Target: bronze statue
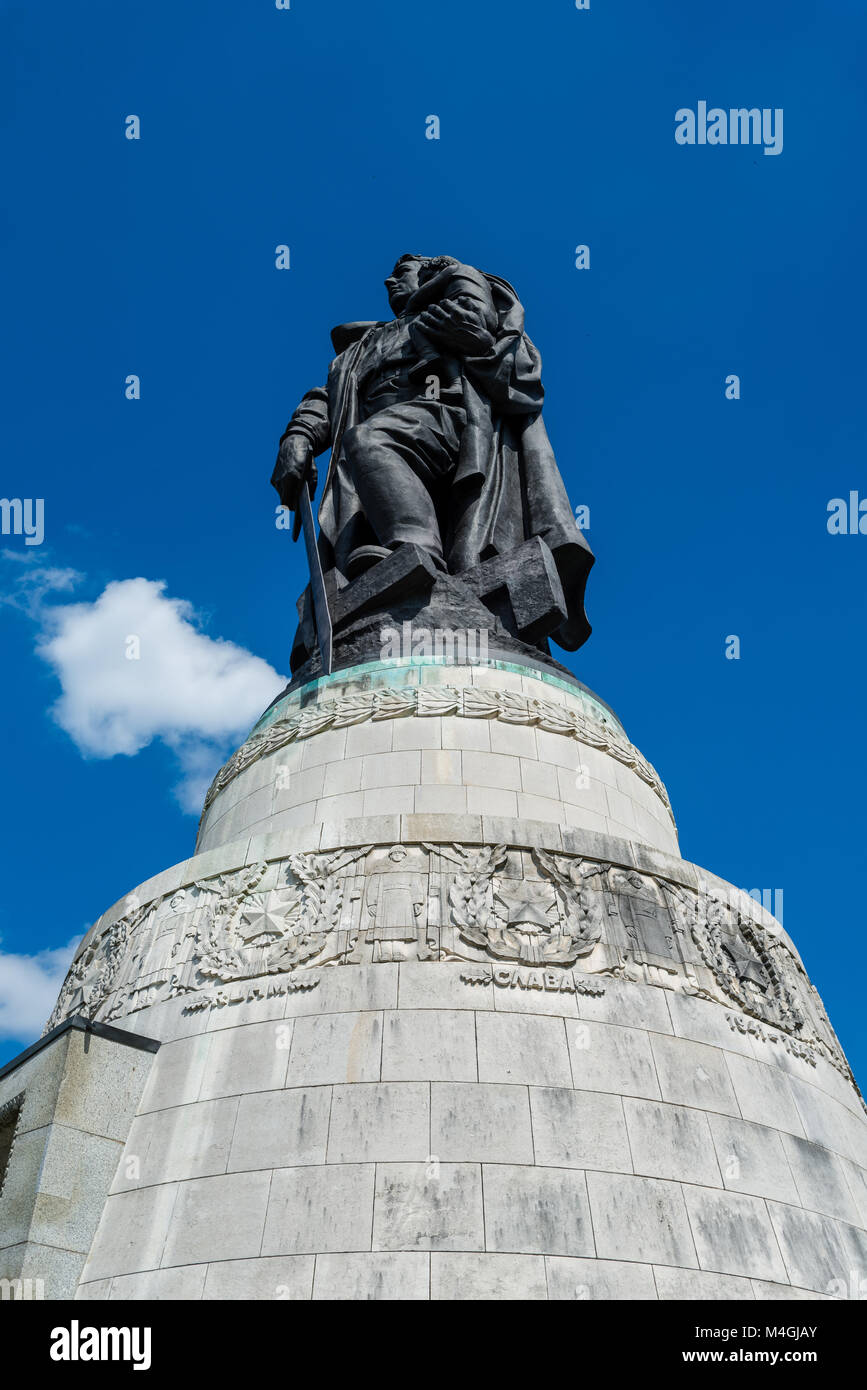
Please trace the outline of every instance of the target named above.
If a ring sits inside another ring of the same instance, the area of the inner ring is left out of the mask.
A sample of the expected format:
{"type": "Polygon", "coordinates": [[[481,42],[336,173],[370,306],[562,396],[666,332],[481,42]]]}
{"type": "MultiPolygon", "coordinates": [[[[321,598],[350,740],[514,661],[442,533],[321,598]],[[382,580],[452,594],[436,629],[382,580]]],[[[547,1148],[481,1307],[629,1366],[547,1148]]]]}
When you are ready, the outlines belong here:
{"type": "MultiPolygon", "coordinates": [[[[524,312],[515,290],[505,281],[446,256],[432,257],[402,255],[386,283],[393,320],[344,323],[332,331],[335,356],[326,385],[306,393],[282,436],[272,482],[286,507],[297,509],[304,479],[312,495],[316,486],[315,457],[330,448],[331,459],[319,509],[318,559],[330,605],[338,610],[335,641],[340,648],[340,611],[344,612],[348,661],[360,656],[358,617],[350,592],[364,577],[362,599],[369,614],[379,586],[386,595],[381,615],[449,618],[461,607],[459,589],[437,577],[455,577],[483,604],[503,643],[547,652],[547,635],[569,651],[578,648],[590,634],[582,601],[592,555],[577,526],[542,419],[541,356],[524,331],[524,312]],[[530,604],[535,616],[514,616],[520,587],[541,581],[543,587],[530,604]],[[393,579],[398,572],[405,577],[395,590],[393,579]],[[427,576],[419,589],[420,566],[427,576]]],[[[311,607],[302,595],[293,671],[312,657],[311,607]]]]}

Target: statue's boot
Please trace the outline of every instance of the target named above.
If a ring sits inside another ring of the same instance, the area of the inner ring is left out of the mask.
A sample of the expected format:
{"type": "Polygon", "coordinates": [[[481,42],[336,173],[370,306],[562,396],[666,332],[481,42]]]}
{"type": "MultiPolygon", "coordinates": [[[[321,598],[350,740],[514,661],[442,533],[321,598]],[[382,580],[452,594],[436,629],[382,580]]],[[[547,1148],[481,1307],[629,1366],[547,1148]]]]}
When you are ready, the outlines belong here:
{"type": "Polygon", "coordinates": [[[350,554],[345,565],[345,575],[351,582],[382,559],[387,558],[392,552],[389,548],[377,545],[367,545],[355,548],[350,554]]]}

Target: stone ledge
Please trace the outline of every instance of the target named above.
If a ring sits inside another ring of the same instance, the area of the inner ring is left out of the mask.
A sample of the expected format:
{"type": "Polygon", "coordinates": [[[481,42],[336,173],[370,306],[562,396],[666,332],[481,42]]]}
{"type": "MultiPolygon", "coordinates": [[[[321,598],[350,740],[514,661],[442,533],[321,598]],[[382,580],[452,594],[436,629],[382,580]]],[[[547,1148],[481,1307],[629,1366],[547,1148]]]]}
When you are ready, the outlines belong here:
{"type": "Polygon", "coordinates": [[[77,1300],[169,1299],[183,1301],[218,1299],[274,1299],[279,1288],[281,1299],[361,1301],[376,1297],[386,1301],[428,1300],[439,1301],[679,1301],[695,1299],[826,1301],[833,1296],[796,1286],[661,1265],[573,1257],[462,1252],[339,1252],[315,1257],[311,1255],[250,1258],[151,1270],[81,1283],[76,1295],[77,1300]]]}

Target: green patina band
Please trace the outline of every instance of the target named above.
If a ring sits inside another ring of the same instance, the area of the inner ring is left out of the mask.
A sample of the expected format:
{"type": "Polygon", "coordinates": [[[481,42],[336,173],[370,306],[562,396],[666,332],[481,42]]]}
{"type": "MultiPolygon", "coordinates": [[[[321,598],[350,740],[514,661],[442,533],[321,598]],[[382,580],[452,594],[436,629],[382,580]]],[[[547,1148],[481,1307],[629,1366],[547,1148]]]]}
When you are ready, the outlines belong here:
{"type": "Polygon", "coordinates": [[[421,670],[426,667],[451,668],[458,670],[481,669],[501,671],[528,677],[573,695],[579,694],[595,704],[609,716],[625,734],[624,726],[612,708],[596,694],[576,678],[566,680],[536,668],[516,663],[495,660],[458,666],[440,657],[429,656],[414,658],[391,658],[346,668],[318,678],[278,696],[251,729],[249,737],[287,716],[287,711],[301,708],[310,702],[312,697],[333,687],[356,682],[364,683],[372,675],[381,676],[383,685],[396,687],[407,684],[401,678],[408,670],[421,670]]]}

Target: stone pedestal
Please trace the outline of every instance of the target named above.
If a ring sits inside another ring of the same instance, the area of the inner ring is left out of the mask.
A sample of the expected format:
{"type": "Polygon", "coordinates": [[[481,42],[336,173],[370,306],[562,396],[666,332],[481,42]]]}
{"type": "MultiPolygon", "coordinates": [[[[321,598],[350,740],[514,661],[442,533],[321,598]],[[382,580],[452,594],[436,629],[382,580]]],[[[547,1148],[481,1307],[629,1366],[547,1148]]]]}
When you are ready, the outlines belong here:
{"type": "Polygon", "coordinates": [[[787,934],[753,899],[680,857],[666,789],[606,705],[576,683],[522,667],[393,663],[361,666],[288,693],[271,708],[217,778],[206,801],[196,855],[140,886],[99,920],[81,947],[51,1024],[81,1013],[160,1042],[86,1260],[75,1270],[79,1298],[747,1299],[844,1297],[867,1272],[867,1125],[862,1102],[820,1001],[787,934]]]}

